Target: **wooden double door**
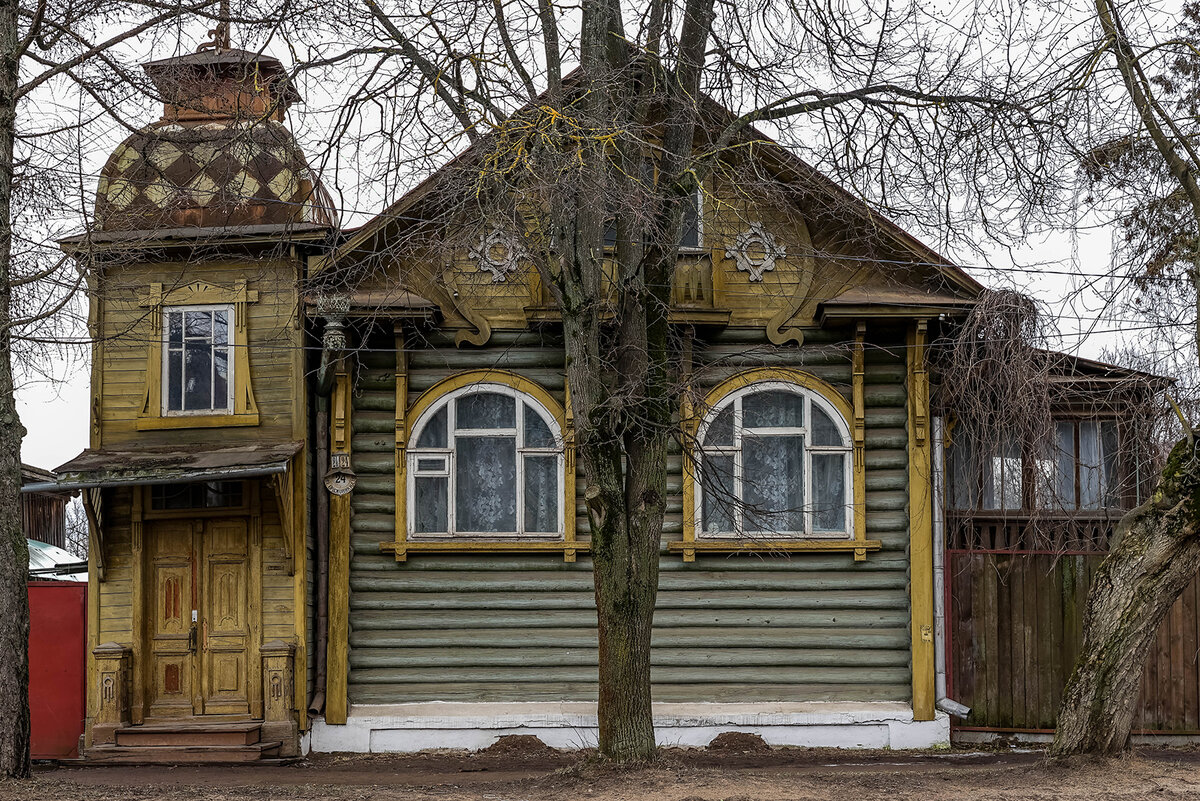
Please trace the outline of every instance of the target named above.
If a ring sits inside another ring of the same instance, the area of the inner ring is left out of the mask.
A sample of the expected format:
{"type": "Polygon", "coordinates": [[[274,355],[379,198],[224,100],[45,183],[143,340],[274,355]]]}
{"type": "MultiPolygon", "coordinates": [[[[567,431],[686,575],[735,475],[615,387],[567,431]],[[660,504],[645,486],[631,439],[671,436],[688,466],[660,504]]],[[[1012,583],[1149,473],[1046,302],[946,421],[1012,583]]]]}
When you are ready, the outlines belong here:
{"type": "Polygon", "coordinates": [[[259,679],[258,666],[254,664],[252,634],[250,600],[251,567],[248,520],[244,517],[214,517],[199,519],[167,519],[148,522],[147,609],[145,632],[147,711],[149,718],[166,719],[210,715],[248,716],[251,712],[251,684],[259,679]]]}

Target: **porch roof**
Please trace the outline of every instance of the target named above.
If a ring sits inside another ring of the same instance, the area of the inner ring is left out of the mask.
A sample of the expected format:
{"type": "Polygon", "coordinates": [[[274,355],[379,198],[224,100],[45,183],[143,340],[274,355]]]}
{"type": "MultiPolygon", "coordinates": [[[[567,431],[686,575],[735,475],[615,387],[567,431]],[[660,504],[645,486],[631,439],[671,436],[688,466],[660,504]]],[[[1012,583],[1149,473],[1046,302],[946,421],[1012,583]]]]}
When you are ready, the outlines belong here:
{"type": "Polygon", "coordinates": [[[290,460],[303,446],[302,442],[290,441],[277,443],[247,444],[230,447],[213,446],[205,449],[153,448],[122,450],[88,449],[55,470],[59,477],[56,482],[25,485],[23,492],[131,485],[165,484],[198,481],[243,478],[272,475],[286,471],[290,460]]]}

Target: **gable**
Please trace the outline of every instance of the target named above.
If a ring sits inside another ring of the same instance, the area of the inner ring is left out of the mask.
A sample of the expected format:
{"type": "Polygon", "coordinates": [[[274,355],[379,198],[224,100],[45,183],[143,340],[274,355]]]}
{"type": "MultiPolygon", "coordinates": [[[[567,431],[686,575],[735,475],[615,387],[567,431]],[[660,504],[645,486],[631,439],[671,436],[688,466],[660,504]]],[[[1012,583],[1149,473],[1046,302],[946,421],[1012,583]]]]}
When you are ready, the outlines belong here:
{"type": "MultiPolygon", "coordinates": [[[[959,312],[971,306],[983,288],[959,268],[769,138],[752,129],[747,131],[737,159],[752,159],[754,174],[768,174],[774,181],[770,197],[755,196],[737,183],[735,170],[719,170],[703,185],[702,247],[681,251],[675,280],[672,317],[680,322],[765,327],[772,342],[802,341],[802,330],[851,311],[858,316],[926,316],[959,312]]],[[[346,239],[340,247],[314,264],[313,274],[334,285],[370,295],[399,289],[435,303],[446,326],[463,329],[465,341],[482,343],[492,328],[519,328],[558,316],[535,268],[521,257],[521,239],[498,228],[478,210],[444,216],[457,198],[451,176],[471,169],[481,146],[478,142],[346,239]]]]}

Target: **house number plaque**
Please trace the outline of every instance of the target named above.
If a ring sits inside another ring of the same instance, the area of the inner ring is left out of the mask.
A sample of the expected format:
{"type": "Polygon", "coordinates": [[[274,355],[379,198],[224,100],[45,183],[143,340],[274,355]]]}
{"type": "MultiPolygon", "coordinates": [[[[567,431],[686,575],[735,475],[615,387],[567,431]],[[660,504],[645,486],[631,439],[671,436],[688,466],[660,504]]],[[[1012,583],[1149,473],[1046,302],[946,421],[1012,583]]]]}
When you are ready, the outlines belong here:
{"type": "Polygon", "coordinates": [[[350,453],[331,453],[330,458],[330,469],[324,477],[324,483],[328,491],[335,496],[342,496],[351,493],[356,485],[357,477],[350,465],[350,453]]]}

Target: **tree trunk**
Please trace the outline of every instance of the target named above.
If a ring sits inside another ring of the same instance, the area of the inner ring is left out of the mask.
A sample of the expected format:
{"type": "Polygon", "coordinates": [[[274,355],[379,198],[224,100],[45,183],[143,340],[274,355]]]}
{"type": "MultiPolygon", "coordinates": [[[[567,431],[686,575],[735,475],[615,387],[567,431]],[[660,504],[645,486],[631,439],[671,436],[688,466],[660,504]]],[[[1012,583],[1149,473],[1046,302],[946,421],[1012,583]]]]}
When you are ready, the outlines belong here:
{"type": "Polygon", "coordinates": [[[1142,672],[1158,628],[1182,590],[1194,579],[1200,566],[1200,453],[1190,438],[1176,443],[1154,494],[1145,504],[1129,512],[1118,524],[1115,543],[1097,571],[1088,594],[1083,621],[1084,640],[1075,669],[1065,688],[1051,755],[1059,758],[1081,753],[1116,754],[1128,748],[1142,672]]]}
{"type": "Polygon", "coordinates": [[[28,550],[22,527],[20,509],[20,447],[25,432],[16,412],[11,353],[11,205],[14,159],[15,102],[18,74],[18,6],[15,0],[0,0],[0,511],[0,683],[0,776],[22,778],[30,775],[28,683],[28,649],[29,615],[27,590],[28,550]]]}
{"type": "Polygon", "coordinates": [[[650,667],[652,625],[658,582],[659,548],[664,508],[666,441],[661,439],[637,445],[637,453],[626,453],[626,474],[623,491],[600,490],[597,498],[588,498],[597,527],[592,534],[599,656],[598,692],[599,751],[605,758],[624,763],[650,761],[655,756],[650,667]]]}

